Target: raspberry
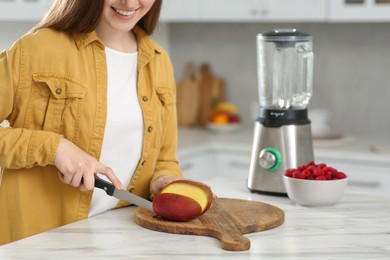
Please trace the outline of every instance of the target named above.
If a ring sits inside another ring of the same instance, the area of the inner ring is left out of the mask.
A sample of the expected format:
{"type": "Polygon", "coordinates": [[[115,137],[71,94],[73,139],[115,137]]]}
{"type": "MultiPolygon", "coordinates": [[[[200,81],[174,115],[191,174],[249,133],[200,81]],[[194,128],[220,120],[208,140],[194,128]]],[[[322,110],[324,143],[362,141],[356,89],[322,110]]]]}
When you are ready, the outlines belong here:
{"type": "Polygon", "coordinates": [[[311,175],[311,172],[307,169],[306,169],[302,171],[302,173],[306,179],[308,177],[311,175]]]}
{"type": "Polygon", "coordinates": [[[307,165],[308,167],[312,166],[316,166],[317,165],[313,162],[315,161],[310,161],[307,165]]]}
{"type": "Polygon", "coordinates": [[[322,169],[326,167],[327,165],[325,163],[321,163],[316,166],[321,169],[322,169]]]}
{"type": "Polygon", "coordinates": [[[306,178],[305,177],[304,174],[300,171],[297,170],[293,172],[293,178],[302,179],[306,178]]]}
{"type": "Polygon", "coordinates": [[[321,176],[325,175],[325,171],[323,169],[319,168],[317,168],[313,173],[315,177],[321,176]]]}
{"type": "Polygon", "coordinates": [[[337,180],[338,179],[342,179],[346,178],[346,174],[342,172],[338,172],[336,175],[337,180]]]}
{"type": "Polygon", "coordinates": [[[315,173],[313,172],[318,168],[314,165],[312,165],[307,168],[311,173],[315,173]]]}
{"type": "Polygon", "coordinates": [[[332,174],[337,171],[333,168],[328,166],[326,166],[322,169],[328,174],[332,174]]]}
{"type": "Polygon", "coordinates": [[[341,172],[340,172],[336,169],[332,167],[331,167],[324,163],[316,164],[312,161],[305,165],[301,165],[296,169],[292,168],[285,171],[285,176],[292,178],[312,180],[333,180],[342,179],[347,177],[345,173],[341,172]]]}
{"type": "Polygon", "coordinates": [[[285,175],[289,177],[293,177],[293,171],[294,173],[295,169],[288,169],[285,171],[285,175]]]}
{"type": "Polygon", "coordinates": [[[327,177],[324,175],[323,175],[316,177],[315,180],[327,180],[327,177]]]}

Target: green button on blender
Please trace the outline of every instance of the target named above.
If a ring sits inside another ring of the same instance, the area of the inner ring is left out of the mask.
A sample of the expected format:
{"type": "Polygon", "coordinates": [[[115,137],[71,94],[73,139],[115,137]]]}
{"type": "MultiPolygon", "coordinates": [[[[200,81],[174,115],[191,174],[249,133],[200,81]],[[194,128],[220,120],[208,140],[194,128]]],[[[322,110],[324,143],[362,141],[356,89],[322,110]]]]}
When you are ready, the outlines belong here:
{"type": "Polygon", "coordinates": [[[268,147],[262,150],[259,155],[259,163],[262,168],[269,172],[273,172],[277,171],[280,167],[282,163],[282,157],[280,152],[276,148],[268,147]]]}

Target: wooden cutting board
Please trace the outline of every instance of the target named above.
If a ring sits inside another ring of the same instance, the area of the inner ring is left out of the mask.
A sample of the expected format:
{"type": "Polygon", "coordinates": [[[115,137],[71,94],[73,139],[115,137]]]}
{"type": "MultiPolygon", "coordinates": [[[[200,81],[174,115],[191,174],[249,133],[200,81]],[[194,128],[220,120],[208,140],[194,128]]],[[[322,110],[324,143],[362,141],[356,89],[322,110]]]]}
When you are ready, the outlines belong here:
{"type": "Polygon", "coordinates": [[[136,223],[141,226],[149,229],[164,232],[177,234],[198,235],[215,237],[220,240],[223,249],[231,251],[241,251],[250,249],[250,240],[242,235],[249,233],[258,232],[271,229],[281,225],[284,221],[284,214],[283,210],[271,205],[260,202],[225,198],[219,198],[214,200],[212,207],[203,215],[193,220],[186,222],[177,222],[165,220],[160,217],[156,216],[154,212],[141,208],[136,208],[136,223]]]}
{"type": "Polygon", "coordinates": [[[212,105],[224,100],[224,81],[220,78],[214,75],[213,75],[211,67],[209,64],[206,63],[201,65],[199,72],[196,77],[199,85],[201,96],[200,94],[200,98],[199,125],[204,126],[209,122],[210,118],[210,113],[212,105]]]}
{"type": "Polygon", "coordinates": [[[198,82],[195,78],[193,70],[193,63],[188,63],[185,68],[184,77],[181,81],[177,83],[177,108],[178,124],[182,126],[186,126],[197,125],[199,120],[200,102],[200,94],[201,96],[200,87],[198,82]]]}

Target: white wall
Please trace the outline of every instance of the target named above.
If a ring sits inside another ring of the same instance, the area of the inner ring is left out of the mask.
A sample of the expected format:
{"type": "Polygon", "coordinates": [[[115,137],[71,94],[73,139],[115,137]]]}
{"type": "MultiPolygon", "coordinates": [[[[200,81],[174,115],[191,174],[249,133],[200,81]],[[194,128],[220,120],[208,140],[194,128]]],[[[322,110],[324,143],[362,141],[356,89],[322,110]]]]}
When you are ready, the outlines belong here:
{"type": "Polygon", "coordinates": [[[9,48],[16,39],[17,39],[25,33],[30,29],[37,23],[35,22],[0,22],[0,50],[3,50],[9,48]]]}
{"type": "Polygon", "coordinates": [[[261,32],[275,28],[289,28],[293,27],[313,35],[315,59],[314,72],[314,95],[308,109],[322,108],[329,109],[332,115],[331,123],[335,131],[345,134],[390,134],[390,107],[389,103],[390,97],[390,24],[271,24],[267,23],[213,24],[200,23],[196,24],[187,24],[171,24],[170,29],[170,52],[175,68],[177,80],[182,77],[185,64],[191,61],[198,65],[204,62],[209,62],[212,66],[214,73],[224,78],[227,84],[227,99],[237,104],[243,113],[246,125],[251,126],[253,122],[250,116],[251,103],[257,103],[256,41],[256,35],[261,32]]]}

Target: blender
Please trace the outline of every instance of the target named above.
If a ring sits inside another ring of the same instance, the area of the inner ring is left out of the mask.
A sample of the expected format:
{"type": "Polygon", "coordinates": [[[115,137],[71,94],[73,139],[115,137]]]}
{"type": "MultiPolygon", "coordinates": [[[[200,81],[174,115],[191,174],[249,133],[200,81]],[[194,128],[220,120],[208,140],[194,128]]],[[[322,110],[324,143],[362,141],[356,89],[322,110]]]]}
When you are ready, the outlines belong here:
{"type": "Polygon", "coordinates": [[[294,29],[276,29],[271,31],[263,33],[257,35],[257,70],[258,74],[259,116],[255,123],[252,152],[247,184],[249,191],[275,195],[286,195],[283,179],[284,171],[289,168],[294,168],[314,160],[310,120],[307,111],[307,106],[312,95],[313,73],[313,63],[312,36],[294,29]]]}

